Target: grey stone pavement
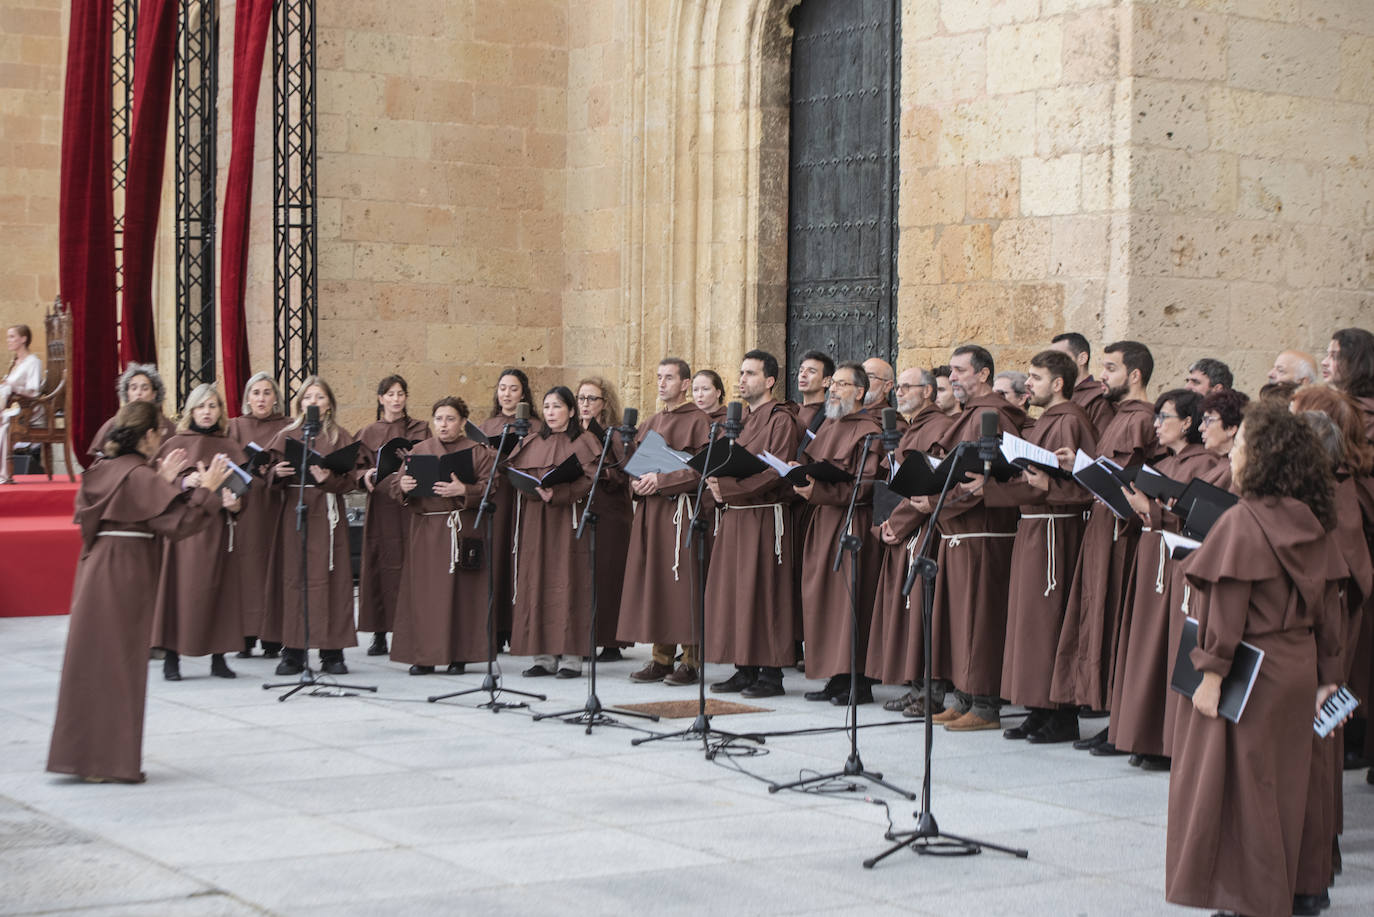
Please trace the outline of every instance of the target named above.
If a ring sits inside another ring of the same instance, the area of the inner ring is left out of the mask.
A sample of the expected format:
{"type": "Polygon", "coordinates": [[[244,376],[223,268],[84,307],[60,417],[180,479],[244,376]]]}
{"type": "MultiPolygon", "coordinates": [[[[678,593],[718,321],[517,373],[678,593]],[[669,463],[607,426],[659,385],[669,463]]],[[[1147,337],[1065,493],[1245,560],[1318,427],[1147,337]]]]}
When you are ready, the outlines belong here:
{"type": "MultiPolygon", "coordinates": [[[[1167,775],[1143,773],[1119,759],[1095,759],[1064,746],[1038,750],[991,733],[956,735],[936,730],[933,809],[945,830],[1030,850],[1024,861],[990,851],[969,858],[943,859],[902,851],[868,871],[860,863],[884,848],[888,810],[899,829],[912,826],[914,805],[877,786],[825,795],[767,791],[767,783],[842,766],[848,747],[844,733],[769,738],[762,755],[706,762],[698,745],[662,742],[632,748],[633,730],[609,727],[584,729],[514,711],[494,714],[463,701],[426,704],[425,695],[480,684],[479,677],[409,677],[404,666],[350,651],[351,681],[379,685],[377,696],[337,698],[298,696],[283,703],[261,688],[274,662],[233,659],[237,681],[208,678],[208,659],[183,660],[183,683],[166,683],[152,663],[144,754],[148,783],[140,786],[89,785],[43,772],[64,643],[66,618],[0,619],[0,914],[77,914],[89,917],[536,913],[959,915],[1035,914],[1102,915],[1185,914],[1163,902],[1167,775]]],[[[1374,913],[1374,792],[1359,772],[1346,776],[1345,870],[1332,893],[1331,916],[1374,913]]],[[[801,692],[817,685],[789,672],[787,696],[762,702],[768,713],[716,717],[717,729],[781,731],[843,726],[842,709],[803,701],[801,692]]],[[[860,730],[864,763],[913,793],[920,789],[920,725],[860,730]]],[[[598,694],[608,704],[695,697],[694,689],[634,685],[626,678],[648,655],[640,646],[622,662],[600,666],[598,694]]],[[[510,686],[549,692],[546,711],[581,706],[587,681],[520,678],[526,660],[502,656],[510,686]]],[[[873,704],[859,709],[862,724],[898,719],[873,704]]]]}

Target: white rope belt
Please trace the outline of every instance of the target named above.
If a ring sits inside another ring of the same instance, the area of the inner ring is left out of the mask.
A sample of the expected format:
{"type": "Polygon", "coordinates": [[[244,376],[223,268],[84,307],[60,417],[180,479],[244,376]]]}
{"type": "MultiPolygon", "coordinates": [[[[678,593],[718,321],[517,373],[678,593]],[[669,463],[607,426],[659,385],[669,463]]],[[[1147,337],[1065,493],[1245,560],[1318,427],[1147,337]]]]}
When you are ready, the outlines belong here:
{"type": "Polygon", "coordinates": [[[1046,539],[1047,547],[1046,588],[1042,596],[1049,596],[1058,586],[1057,578],[1055,574],[1056,560],[1056,519],[1073,519],[1077,514],[1070,513],[1043,513],[1041,514],[1022,514],[1021,519],[1026,520],[1048,520],[1046,539]]]}
{"type": "Polygon", "coordinates": [[[1186,616],[1190,613],[1189,608],[1191,593],[1191,585],[1185,581],[1183,598],[1181,604],[1181,610],[1186,616]]]}
{"type": "Polygon", "coordinates": [[[1158,551],[1159,556],[1155,590],[1157,594],[1163,594],[1165,582],[1165,571],[1168,552],[1166,546],[1163,541],[1161,532],[1160,543],[1158,551]]]}
{"type": "Polygon", "coordinates": [[[1016,538],[1016,532],[1005,533],[999,532],[975,532],[973,533],[941,534],[942,541],[948,542],[948,547],[953,548],[958,547],[964,540],[988,538],[1016,538]]]}
{"type": "Polygon", "coordinates": [[[693,505],[690,497],[686,492],[677,496],[675,513],[672,520],[675,530],[675,538],[673,564],[672,568],[675,582],[679,580],[680,553],[683,541],[683,525],[690,520],[693,510],[693,505]]]}
{"type": "Polygon", "coordinates": [[[1119,530],[1120,518],[1114,515],[1113,524],[1113,543],[1117,542],[1119,534],[1119,530]]]}
{"type": "MultiPolygon", "coordinates": [[[[753,509],[773,509],[775,532],[775,556],[778,564],[782,564],[782,541],[784,530],[783,516],[784,518],[783,504],[779,502],[765,504],[743,505],[727,504],[727,508],[740,510],[753,509]]],[[[719,518],[719,510],[717,510],[717,518],[719,518]]]]}
{"type": "Polygon", "coordinates": [[[450,536],[450,559],[448,572],[451,574],[455,572],[457,562],[460,556],[460,534],[462,530],[461,510],[448,511],[422,512],[421,516],[448,516],[447,525],[450,536]]]}
{"type": "Polygon", "coordinates": [[[97,537],[122,537],[133,538],[152,539],[156,537],[153,533],[119,530],[106,530],[97,532],[97,537]]]}
{"type": "Polygon", "coordinates": [[[511,605],[515,606],[518,587],[518,554],[521,529],[521,521],[523,501],[523,492],[517,490],[514,515],[511,553],[512,557],[512,592],[511,605]]]}
{"type": "Polygon", "coordinates": [[[228,528],[228,542],[227,553],[234,553],[236,525],[236,517],[231,513],[226,520],[226,524],[228,528]]]}
{"type": "MultiPolygon", "coordinates": [[[[904,577],[914,563],[915,557],[919,548],[919,542],[925,527],[929,522],[920,526],[912,535],[908,540],[905,547],[906,557],[906,564],[904,567],[904,577]]],[[[911,594],[909,593],[905,598],[905,609],[909,611],[911,606],[911,594]]]]}
{"type": "Polygon", "coordinates": [[[335,542],[334,533],[340,518],[337,495],[332,493],[326,493],[326,506],[329,524],[329,562],[328,567],[331,572],[335,569],[334,557],[335,549],[335,542]]]}

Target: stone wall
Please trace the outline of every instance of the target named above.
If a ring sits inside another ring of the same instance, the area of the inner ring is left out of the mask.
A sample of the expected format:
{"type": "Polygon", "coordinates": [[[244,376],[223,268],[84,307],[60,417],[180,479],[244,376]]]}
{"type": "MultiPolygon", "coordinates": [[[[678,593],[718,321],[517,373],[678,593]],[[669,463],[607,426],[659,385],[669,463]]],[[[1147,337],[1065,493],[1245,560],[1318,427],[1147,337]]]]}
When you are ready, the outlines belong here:
{"type": "MultiPolygon", "coordinates": [[[[43,346],[42,315],[57,293],[58,255],[58,208],[62,89],[65,62],[66,5],[58,0],[10,0],[0,7],[0,328],[17,323],[29,324],[35,333],[34,347],[40,351],[43,346]]],[[[4,355],[0,371],[9,363],[4,355]]]]}

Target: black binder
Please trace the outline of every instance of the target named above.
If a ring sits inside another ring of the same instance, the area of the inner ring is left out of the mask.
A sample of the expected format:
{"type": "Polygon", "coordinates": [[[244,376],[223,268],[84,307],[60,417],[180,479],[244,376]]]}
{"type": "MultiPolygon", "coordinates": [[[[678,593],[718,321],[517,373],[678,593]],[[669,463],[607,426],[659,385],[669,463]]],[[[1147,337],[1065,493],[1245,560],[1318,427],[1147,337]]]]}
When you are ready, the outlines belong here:
{"type": "Polygon", "coordinates": [[[409,493],[409,497],[428,497],[435,496],[434,487],[437,483],[450,481],[453,475],[463,484],[477,484],[477,477],[473,459],[473,449],[469,448],[440,456],[436,455],[410,455],[406,463],[406,473],[417,480],[417,487],[409,493]]]}
{"type": "MultiPolygon", "coordinates": [[[[1247,703],[1264,657],[1264,651],[1244,641],[1237,645],[1229,674],[1222,680],[1217,714],[1233,723],[1238,723],[1247,703]]],[[[1191,699],[1202,680],[1202,674],[1195,669],[1191,661],[1190,651],[1197,646],[1198,620],[1186,616],[1175,662],[1174,672],[1170,686],[1172,690],[1191,699]]]]}
{"type": "Polygon", "coordinates": [[[537,496],[537,488],[548,488],[558,484],[571,483],[585,475],[580,462],[575,454],[570,454],[565,460],[540,477],[536,477],[518,469],[506,468],[509,481],[517,489],[527,494],[537,496]]]}
{"type": "Polygon", "coordinates": [[[362,445],[360,441],[356,441],[344,447],[326,455],[311,449],[307,459],[303,442],[295,439],[285,438],[285,453],[286,461],[299,471],[303,464],[322,467],[337,474],[346,474],[356,470],[358,454],[362,445]]]}
{"type": "Polygon", "coordinates": [[[378,450],[376,458],[376,471],[375,484],[379,484],[386,478],[404,466],[405,457],[402,453],[408,450],[421,441],[410,439],[406,437],[395,437],[382,445],[378,450]]]}

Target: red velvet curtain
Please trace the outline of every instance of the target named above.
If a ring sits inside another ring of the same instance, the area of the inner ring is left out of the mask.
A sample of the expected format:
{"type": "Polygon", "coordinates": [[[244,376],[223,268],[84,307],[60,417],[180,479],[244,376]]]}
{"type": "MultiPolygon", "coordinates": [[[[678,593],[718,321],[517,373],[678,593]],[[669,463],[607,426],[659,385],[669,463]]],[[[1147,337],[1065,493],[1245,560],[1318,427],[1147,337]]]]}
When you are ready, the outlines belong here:
{"type": "Polygon", "coordinates": [[[152,301],[153,261],[158,225],[177,34],[177,0],[142,0],[139,8],[134,73],[134,94],[125,198],[123,294],[121,316],[121,362],[157,362],[152,301]]]}
{"type": "Polygon", "coordinates": [[[59,251],[59,278],[62,296],[71,308],[73,319],[73,349],[69,366],[73,397],[72,417],[68,418],[78,450],[84,450],[99,427],[116,409],[115,382],[118,372],[114,283],[115,267],[113,231],[111,59],[112,25],[112,0],[71,0],[61,153],[59,251]]]}
{"type": "Polygon", "coordinates": [[[220,320],[225,392],[231,406],[237,404],[243,387],[251,374],[244,311],[244,302],[249,234],[256,110],[264,58],[274,0],[237,0],[236,11],[233,72],[231,148],[221,228],[220,320]]]}

